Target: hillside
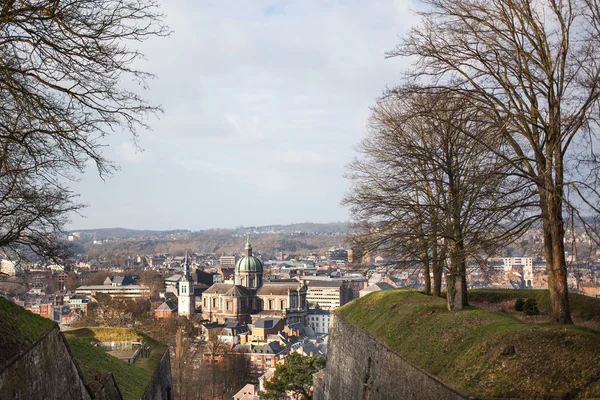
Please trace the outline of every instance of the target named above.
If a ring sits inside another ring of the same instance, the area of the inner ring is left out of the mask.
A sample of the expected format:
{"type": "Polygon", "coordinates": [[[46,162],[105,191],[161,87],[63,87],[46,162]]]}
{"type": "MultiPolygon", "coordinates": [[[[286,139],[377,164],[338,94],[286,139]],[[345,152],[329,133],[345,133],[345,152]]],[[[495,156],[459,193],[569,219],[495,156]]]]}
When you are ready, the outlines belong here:
{"type": "Polygon", "coordinates": [[[462,312],[454,313],[447,312],[445,300],[425,295],[416,291],[398,289],[374,293],[347,304],[337,311],[338,315],[362,329],[414,364],[441,378],[445,382],[473,396],[496,397],[600,397],[600,331],[578,326],[560,326],[543,323],[528,323],[506,312],[470,307],[462,312]]]}
{"type": "MultiPolygon", "coordinates": [[[[186,252],[224,254],[240,254],[244,251],[245,239],[241,234],[237,235],[230,232],[220,232],[212,231],[196,234],[193,238],[179,239],[135,239],[116,241],[99,244],[88,243],[84,246],[86,253],[92,257],[100,256],[117,255],[158,254],[166,253],[177,255],[182,255],[186,252]]],[[[292,235],[288,234],[258,234],[252,236],[251,241],[255,251],[262,254],[274,255],[281,251],[290,254],[306,255],[312,253],[325,254],[325,251],[333,246],[346,246],[346,235],[338,234],[292,235]]]]}

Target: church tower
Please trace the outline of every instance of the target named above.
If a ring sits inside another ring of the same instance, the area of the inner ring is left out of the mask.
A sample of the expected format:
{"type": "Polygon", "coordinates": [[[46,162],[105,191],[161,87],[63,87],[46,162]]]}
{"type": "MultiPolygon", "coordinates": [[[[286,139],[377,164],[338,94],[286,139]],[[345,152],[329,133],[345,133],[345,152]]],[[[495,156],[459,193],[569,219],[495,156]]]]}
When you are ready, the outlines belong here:
{"type": "Polygon", "coordinates": [[[250,289],[257,289],[261,287],[263,283],[263,266],[261,261],[252,255],[252,247],[249,241],[249,236],[245,248],[246,252],[246,256],[243,257],[236,263],[234,281],[235,285],[240,285],[250,289]]]}
{"type": "Polygon", "coordinates": [[[181,316],[187,316],[188,318],[195,313],[195,299],[193,285],[193,281],[190,274],[188,266],[187,257],[187,253],[182,267],[183,271],[182,277],[179,282],[178,299],[178,314],[181,316]]]}

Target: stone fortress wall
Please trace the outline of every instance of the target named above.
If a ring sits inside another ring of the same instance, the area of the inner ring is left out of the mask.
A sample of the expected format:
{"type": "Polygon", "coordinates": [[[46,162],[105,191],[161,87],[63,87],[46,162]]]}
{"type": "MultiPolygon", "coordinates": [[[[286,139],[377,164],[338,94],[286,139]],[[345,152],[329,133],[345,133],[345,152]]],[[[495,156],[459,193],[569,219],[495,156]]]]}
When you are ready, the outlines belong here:
{"type": "Polygon", "coordinates": [[[387,400],[391,399],[448,400],[476,399],[450,386],[431,374],[415,366],[361,329],[332,312],[332,326],[329,339],[327,365],[325,370],[314,375],[313,380],[314,389],[313,400],[335,400],[340,399],[355,400],[387,400]]]}

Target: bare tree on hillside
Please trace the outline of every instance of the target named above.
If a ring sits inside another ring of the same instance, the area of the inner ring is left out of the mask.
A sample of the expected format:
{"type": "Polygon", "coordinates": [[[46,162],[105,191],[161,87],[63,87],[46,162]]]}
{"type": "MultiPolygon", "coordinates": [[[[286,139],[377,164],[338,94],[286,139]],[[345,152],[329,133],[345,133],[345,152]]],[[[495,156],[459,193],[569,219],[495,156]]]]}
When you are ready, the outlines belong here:
{"type": "Polygon", "coordinates": [[[563,208],[567,206],[586,211],[598,212],[598,164],[594,146],[596,141],[600,92],[600,2],[596,0],[544,0],[540,1],[518,0],[425,0],[421,24],[412,28],[408,36],[389,56],[407,56],[416,58],[410,77],[432,87],[447,87],[458,92],[487,111],[490,119],[497,123],[496,135],[502,135],[512,148],[512,155],[504,155],[513,165],[519,176],[527,178],[538,189],[553,318],[557,323],[572,323],[569,308],[564,238],[565,234],[563,208]],[[567,187],[579,198],[569,203],[565,195],[567,187]]]}
{"type": "Polygon", "coordinates": [[[59,238],[70,213],[78,211],[82,206],[76,202],[76,196],[68,187],[68,182],[84,172],[88,163],[94,164],[103,178],[117,167],[102,154],[103,137],[122,129],[131,133],[135,141],[138,128],[147,128],[147,117],[161,109],[146,103],[138,93],[121,85],[124,80],[132,80],[138,88],[146,89],[146,81],[151,75],[138,69],[135,63],[142,55],[128,44],[167,34],[167,30],[161,23],[162,15],[157,12],[157,3],[152,0],[76,0],[68,1],[46,0],[5,0],[0,6],[0,250],[15,258],[25,251],[32,251],[44,256],[59,257],[64,251],[59,238]]]}
{"type": "MultiPolygon", "coordinates": [[[[531,203],[527,185],[516,179],[505,179],[511,166],[488,149],[504,146],[502,141],[488,137],[485,147],[471,135],[486,135],[489,125],[478,108],[474,108],[449,91],[420,93],[419,88],[406,87],[395,89],[377,103],[370,121],[370,136],[363,141],[361,148],[364,157],[351,164],[353,189],[345,198],[354,218],[370,227],[368,234],[363,233],[362,239],[370,241],[371,246],[391,252],[409,261],[416,259],[425,265],[427,276],[429,259],[440,260],[439,254],[443,245],[447,245],[449,263],[446,277],[449,309],[458,310],[467,304],[466,285],[466,260],[488,255],[518,237],[536,217],[516,218],[531,203]]],[[[434,275],[434,280],[441,280],[441,276],[434,275]]]]}

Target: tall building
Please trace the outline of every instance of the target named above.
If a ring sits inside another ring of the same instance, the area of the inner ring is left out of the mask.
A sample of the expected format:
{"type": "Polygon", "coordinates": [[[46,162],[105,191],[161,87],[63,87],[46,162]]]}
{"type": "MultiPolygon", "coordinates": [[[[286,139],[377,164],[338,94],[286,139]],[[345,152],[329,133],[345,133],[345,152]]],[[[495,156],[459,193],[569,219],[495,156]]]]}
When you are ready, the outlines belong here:
{"type": "Polygon", "coordinates": [[[347,302],[347,283],[340,280],[308,280],[307,300],[312,308],[316,308],[317,307],[324,310],[333,310],[343,305],[347,302]]]}
{"type": "Polygon", "coordinates": [[[236,265],[237,257],[232,255],[230,256],[224,255],[220,257],[219,262],[221,266],[226,267],[233,267],[236,265]]]}
{"type": "Polygon", "coordinates": [[[195,314],[195,300],[193,284],[193,279],[192,279],[189,271],[187,257],[187,253],[182,267],[183,272],[181,279],[179,282],[178,297],[178,315],[190,317],[188,316],[195,314]]]}

